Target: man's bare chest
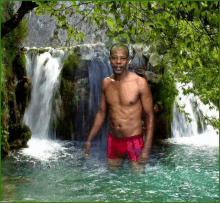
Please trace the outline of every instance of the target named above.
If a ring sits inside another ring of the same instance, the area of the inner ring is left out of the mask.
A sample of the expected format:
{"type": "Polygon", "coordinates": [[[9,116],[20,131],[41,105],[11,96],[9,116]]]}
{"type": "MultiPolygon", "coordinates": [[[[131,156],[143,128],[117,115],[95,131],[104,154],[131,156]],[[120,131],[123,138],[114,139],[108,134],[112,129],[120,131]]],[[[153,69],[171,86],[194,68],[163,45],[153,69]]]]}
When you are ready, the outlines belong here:
{"type": "Polygon", "coordinates": [[[138,86],[136,82],[129,82],[119,83],[114,82],[110,83],[106,89],[105,93],[106,99],[109,105],[115,105],[130,106],[135,104],[139,99],[139,91],[138,86]]]}

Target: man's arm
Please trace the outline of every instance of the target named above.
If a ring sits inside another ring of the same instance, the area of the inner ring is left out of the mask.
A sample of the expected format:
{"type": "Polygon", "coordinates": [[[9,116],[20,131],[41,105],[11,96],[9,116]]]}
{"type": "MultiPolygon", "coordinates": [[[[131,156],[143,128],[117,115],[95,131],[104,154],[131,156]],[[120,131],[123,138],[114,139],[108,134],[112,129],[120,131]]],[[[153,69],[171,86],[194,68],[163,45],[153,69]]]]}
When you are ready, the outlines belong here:
{"type": "Polygon", "coordinates": [[[150,88],[145,78],[139,78],[139,82],[140,96],[143,108],[145,112],[146,116],[146,127],[146,135],[144,147],[139,157],[138,162],[141,163],[146,163],[149,157],[150,151],[152,144],[154,132],[154,121],[153,102],[151,93],[150,88]]]}
{"type": "Polygon", "coordinates": [[[83,152],[85,156],[89,156],[90,153],[89,150],[91,146],[91,142],[92,140],[98,132],[99,131],[101,127],[104,122],[106,116],[107,106],[106,100],[105,97],[105,93],[104,93],[107,83],[107,79],[105,79],[102,81],[101,90],[101,99],[99,109],[94,120],[94,122],[85,144],[83,152]]]}

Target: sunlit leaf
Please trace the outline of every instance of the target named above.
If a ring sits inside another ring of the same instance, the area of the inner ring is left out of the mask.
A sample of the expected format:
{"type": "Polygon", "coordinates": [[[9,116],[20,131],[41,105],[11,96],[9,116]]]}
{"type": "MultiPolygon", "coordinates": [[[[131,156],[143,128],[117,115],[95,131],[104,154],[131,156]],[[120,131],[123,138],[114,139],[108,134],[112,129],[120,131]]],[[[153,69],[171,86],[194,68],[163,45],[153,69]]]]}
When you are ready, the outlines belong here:
{"type": "Polygon", "coordinates": [[[108,17],[107,18],[107,22],[109,26],[113,29],[115,22],[113,19],[114,18],[108,17]]]}

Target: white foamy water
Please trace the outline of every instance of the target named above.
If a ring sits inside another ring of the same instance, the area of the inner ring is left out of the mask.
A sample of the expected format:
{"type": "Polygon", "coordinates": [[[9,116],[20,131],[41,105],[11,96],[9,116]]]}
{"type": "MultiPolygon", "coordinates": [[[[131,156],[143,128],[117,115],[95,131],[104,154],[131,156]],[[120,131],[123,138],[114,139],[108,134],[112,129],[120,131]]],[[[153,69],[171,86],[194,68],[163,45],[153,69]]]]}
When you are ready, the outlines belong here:
{"type": "Polygon", "coordinates": [[[59,141],[48,140],[44,139],[32,138],[28,141],[28,148],[25,148],[21,149],[21,153],[24,155],[29,156],[33,158],[35,158],[41,161],[47,161],[52,159],[56,159],[60,156],[57,154],[65,149],[59,141]]]}
{"type": "Polygon", "coordinates": [[[219,145],[219,135],[215,133],[217,132],[215,130],[211,130],[202,134],[198,134],[194,136],[188,137],[182,137],[170,138],[165,141],[167,141],[173,144],[183,144],[192,145],[192,144],[196,146],[211,146],[218,147],[219,145]]]}

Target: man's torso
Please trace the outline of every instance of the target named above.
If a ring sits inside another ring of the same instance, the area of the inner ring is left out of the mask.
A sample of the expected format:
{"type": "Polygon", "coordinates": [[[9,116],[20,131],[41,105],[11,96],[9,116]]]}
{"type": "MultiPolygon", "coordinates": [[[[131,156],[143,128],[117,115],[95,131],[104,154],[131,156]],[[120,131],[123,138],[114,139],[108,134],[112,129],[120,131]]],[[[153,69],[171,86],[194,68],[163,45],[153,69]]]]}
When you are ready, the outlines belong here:
{"type": "Polygon", "coordinates": [[[105,97],[109,108],[110,120],[110,125],[111,131],[115,136],[124,137],[130,137],[142,133],[142,122],[141,118],[142,110],[142,106],[140,98],[140,93],[138,83],[139,76],[133,73],[129,73],[125,80],[119,82],[114,80],[114,76],[113,75],[106,79],[106,85],[104,91],[105,97]]]}

